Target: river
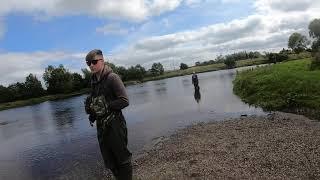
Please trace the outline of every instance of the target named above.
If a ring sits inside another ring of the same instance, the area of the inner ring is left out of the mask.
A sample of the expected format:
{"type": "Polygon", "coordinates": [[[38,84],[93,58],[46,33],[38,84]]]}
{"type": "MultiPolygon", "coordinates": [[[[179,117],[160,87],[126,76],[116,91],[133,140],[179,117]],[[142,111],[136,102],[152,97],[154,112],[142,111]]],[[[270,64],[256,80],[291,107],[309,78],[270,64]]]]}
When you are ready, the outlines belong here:
{"type": "MultiPolygon", "coordinates": [[[[105,174],[96,136],[96,128],[90,126],[85,113],[83,102],[86,95],[58,101],[50,101],[35,105],[0,111],[0,179],[22,179],[26,180],[41,179],[101,179],[105,174]]],[[[252,115],[261,115],[266,114],[259,108],[251,107],[241,101],[232,91],[232,82],[237,70],[224,70],[198,74],[200,89],[199,93],[195,94],[190,75],[143,83],[126,87],[131,105],[123,111],[127,121],[129,136],[129,148],[135,155],[155,138],[172,134],[178,129],[200,122],[219,121],[230,118],[236,118],[243,114],[252,115]]]]}

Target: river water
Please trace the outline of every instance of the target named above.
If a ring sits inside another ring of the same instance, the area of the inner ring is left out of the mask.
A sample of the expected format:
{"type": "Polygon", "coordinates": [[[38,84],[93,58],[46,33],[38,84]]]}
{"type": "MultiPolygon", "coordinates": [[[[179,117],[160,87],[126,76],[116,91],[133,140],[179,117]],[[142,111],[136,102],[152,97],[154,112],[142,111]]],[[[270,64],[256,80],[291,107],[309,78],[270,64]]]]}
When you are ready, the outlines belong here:
{"type": "MultiPolygon", "coordinates": [[[[46,102],[36,105],[0,111],[0,179],[22,179],[26,180],[37,179],[102,179],[106,172],[104,168],[97,141],[95,128],[89,125],[84,109],[83,101],[86,95],[63,100],[46,102]]],[[[261,115],[266,114],[259,108],[250,107],[232,93],[232,81],[237,71],[233,69],[198,74],[200,89],[200,93],[196,93],[191,82],[191,76],[176,77],[157,81],[153,81],[127,87],[130,104],[123,112],[127,121],[129,137],[129,149],[135,154],[140,151],[155,138],[172,134],[178,129],[200,122],[219,121],[230,118],[236,118],[243,114],[252,115],[261,115]]]]}

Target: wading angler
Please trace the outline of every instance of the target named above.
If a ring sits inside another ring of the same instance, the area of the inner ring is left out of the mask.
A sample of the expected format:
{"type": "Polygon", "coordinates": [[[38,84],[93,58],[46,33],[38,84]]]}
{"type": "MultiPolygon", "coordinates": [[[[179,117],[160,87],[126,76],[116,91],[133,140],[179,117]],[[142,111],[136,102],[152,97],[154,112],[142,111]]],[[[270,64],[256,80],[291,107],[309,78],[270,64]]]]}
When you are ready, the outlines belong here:
{"type": "Polygon", "coordinates": [[[109,66],[105,64],[103,54],[101,50],[95,49],[88,53],[85,60],[92,73],[91,83],[92,91],[85,101],[85,109],[87,114],[89,114],[89,121],[91,125],[96,122],[98,141],[105,166],[111,170],[116,179],[132,179],[132,173],[131,154],[127,147],[128,142],[126,122],[121,110],[129,105],[128,97],[123,83],[119,76],[113,72],[109,66]]]}

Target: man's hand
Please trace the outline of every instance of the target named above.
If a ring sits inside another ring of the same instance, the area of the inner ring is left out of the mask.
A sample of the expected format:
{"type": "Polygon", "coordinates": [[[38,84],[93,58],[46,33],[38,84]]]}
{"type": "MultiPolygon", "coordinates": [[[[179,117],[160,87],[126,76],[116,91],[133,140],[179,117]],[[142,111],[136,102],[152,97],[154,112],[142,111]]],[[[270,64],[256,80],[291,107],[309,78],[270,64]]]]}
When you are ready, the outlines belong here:
{"type": "Polygon", "coordinates": [[[85,110],[87,114],[91,114],[91,110],[90,105],[92,101],[92,100],[91,96],[89,96],[85,99],[84,103],[85,107],[85,110]]]}
{"type": "Polygon", "coordinates": [[[89,122],[92,127],[93,127],[93,123],[95,122],[95,118],[91,113],[89,116],[89,122]]]}

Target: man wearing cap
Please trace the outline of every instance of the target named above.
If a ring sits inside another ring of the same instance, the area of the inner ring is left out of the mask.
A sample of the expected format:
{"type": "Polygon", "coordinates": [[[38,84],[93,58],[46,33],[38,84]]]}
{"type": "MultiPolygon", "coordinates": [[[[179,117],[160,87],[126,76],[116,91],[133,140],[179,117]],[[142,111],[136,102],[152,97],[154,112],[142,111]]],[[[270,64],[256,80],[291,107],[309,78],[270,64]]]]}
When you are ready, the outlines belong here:
{"type": "Polygon", "coordinates": [[[98,49],[94,49],[87,54],[86,58],[86,62],[92,73],[91,84],[92,90],[90,95],[85,102],[85,108],[89,116],[90,125],[96,121],[98,141],[105,166],[111,170],[116,179],[132,179],[132,173],[131,154],[127,147],[128,142],[126,122],[121,110],[129,105],[128,96],[127,96],[123,82],[117,74],[113,73],[111,68],[107,65],[105,63],[102,51],[98,49]]]}
{"type": "Polygon", "coordinates": [[[196,75],[195,71],[193,71],[192,76],[192,84],[193,84],[195,89],[199,89],[199,83],[197,73],[196,75]]]}

